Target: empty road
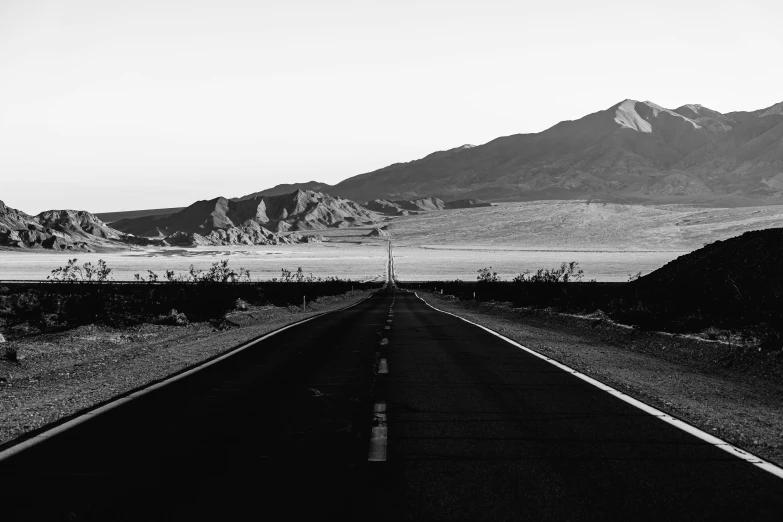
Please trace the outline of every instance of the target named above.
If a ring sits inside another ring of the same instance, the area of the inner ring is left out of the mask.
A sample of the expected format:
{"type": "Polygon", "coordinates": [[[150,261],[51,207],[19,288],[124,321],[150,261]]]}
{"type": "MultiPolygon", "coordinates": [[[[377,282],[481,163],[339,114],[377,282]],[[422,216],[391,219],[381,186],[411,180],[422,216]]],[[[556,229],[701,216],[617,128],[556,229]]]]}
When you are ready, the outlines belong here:
{"type": "Polygon", "coordinates": [[[412,293],[388,289],[351,308],[326,315],[281,332],[210,367],[112,409],[0,462],[3,520],[210,520],[291,518],[421,520],[444,519],[724,519],[779,520],[783,509],[783,480],[666,423],[478,327],[432,309],[412,293]],[[385,414],[385,431],[379,431],[379,410],[385,414]]]}

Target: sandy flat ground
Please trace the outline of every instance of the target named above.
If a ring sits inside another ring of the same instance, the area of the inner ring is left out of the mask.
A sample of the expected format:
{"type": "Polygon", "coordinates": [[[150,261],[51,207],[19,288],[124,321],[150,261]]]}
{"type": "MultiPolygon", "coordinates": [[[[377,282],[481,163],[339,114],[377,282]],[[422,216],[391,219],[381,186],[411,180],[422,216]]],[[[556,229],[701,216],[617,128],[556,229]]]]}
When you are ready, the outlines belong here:
{"type": "Polygon", "coordinates": [[[146,276],[146,270],[153,270],[162,277],[165,270],[173,270],[179,273],[185,273],[191,264],[197,269],[205,270],[216,262],[228,258],[230,267],[237,269],[241,267],[250,270],[252,278],[264,280],[280,276],[282,268],[294,270],[301,266],[305,272],[321,277],[337,276],[357,280],[367,280],[382,279],[385,271],[386,255],[385,242],[374,242],[359,246],[349,243],[332,243],[270,246],[203,247],[193,248],[163,248],[135,251],[104,253],[52,253],[43,251],[31,252],[0,252],[0,280],[17,280],[44,279],[56,268],[65,264],[68,258],[77,257],[79,264],[90,262],[94,264],[100,259],[105,260],[115,280],[132,280],[136,272],[146,276]]]}
{"type": "Polygon", "coordinates": [[[745,231],[783,226],[783,206],[736,208],[702,208],[679,205],[627,205],[581,201],[538,201],[532,202],[501,203],[491,207],[445,211],[398,218],[388,226],[398,245],[412,246],[431,245],[486,246],[532,249],[598,250],[654,250],[689,251],[701,247],[704,243],[735,236],[745,231]]]}
{"type": "Polygon", "coordinates": [[[555,251],[540,251],[484,248],[426,247],[398,247],[394,248],[395,264],[395,273],[398,279],[404,281],[447,280],[460,279],[464,281],[476,280],[478,269],[491,266],[503,279],[511,279],[516,275],[526,270],[534,271],[538,269],[556,267],[565,262],[576,261],[584,271],[584,280],[596,279],[598,281],[628,281],[629,275],[639,272],[646,274],[687,252],[664,251],[660,252],[624,252],[620,251],[592,252],[567,250],[555,251]]]}

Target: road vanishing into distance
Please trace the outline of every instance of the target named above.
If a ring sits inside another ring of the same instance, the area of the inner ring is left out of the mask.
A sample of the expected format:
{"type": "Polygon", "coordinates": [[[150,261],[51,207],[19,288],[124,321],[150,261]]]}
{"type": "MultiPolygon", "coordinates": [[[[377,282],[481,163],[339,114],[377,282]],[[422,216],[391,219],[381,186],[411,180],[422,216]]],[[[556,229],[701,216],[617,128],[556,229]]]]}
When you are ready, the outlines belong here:
{"type": "Polygon", "coordinates": [[[783,513],[783,480],[650,414],[479,327],[432,308],[414,294],[389,286],[354,306],[289,327],[211,365],[118,405],[0,460],[1,520],[425,520],[660,519],[780,520],[783,513]]]}

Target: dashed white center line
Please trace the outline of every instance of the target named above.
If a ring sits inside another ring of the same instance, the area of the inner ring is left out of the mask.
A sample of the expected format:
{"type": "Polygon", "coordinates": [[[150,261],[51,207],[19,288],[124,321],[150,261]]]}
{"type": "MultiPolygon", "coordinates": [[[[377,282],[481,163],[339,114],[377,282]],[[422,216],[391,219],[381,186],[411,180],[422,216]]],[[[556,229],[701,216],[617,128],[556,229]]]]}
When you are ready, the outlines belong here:
{"type": "Polygon", "coordinates": [[[386,403],[382,402],[374,404],[373,421],[368,460],[371,462],[382,462],[386,461],[387,447],[386,403]]]}

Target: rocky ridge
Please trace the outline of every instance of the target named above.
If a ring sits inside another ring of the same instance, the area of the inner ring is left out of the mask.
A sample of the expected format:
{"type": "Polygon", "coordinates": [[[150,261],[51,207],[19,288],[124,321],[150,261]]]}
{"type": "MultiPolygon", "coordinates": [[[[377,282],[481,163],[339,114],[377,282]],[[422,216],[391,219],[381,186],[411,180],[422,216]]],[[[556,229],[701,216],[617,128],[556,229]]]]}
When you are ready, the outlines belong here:
{"type": "Polygon", "coordinates": [[[124,234],[109,227],[94,215],[86,211],[64,210],[49,210],[33,216],[7,206],[0,200],[0,246],[23,248],[44,248],[56,250],[69,250],[90,251],[94,246],[110,244],[110,240],[121,240],[124,234]]]}
{"type": "Polygon", "coordinates": [[[198,244],[275,244],[287,242],[305,242],[318,240],[318,236],[295,234],[282,235],[293,232],[312,231],[372,224],[380,220],[380,216],[352,201],[312,191],[297,190],[291,193],[277,196],[258,196],[248,199],[236,201],[221,197],[206,201],[199,201],[174,214],[126,219],[115,222],[113,226],[126,233],[142,237],[191,242],[198,244]]]}

